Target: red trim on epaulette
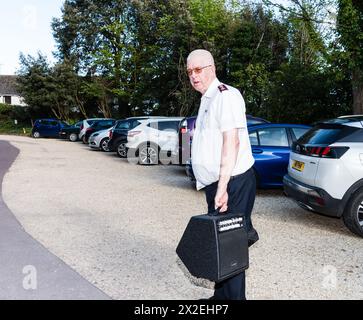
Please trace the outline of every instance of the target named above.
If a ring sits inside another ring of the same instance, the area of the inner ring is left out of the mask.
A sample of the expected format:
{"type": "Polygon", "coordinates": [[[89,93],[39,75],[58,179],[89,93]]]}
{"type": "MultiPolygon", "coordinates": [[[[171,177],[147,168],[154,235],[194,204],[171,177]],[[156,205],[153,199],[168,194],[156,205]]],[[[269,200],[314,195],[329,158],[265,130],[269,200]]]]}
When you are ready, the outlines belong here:
{"type": "Polygon", "coordinates": [[[227,85],[222,84],[218,86],[219,91],[222,92],[226,90],[227,90],[229,89],[225,86],[227,85]]]}

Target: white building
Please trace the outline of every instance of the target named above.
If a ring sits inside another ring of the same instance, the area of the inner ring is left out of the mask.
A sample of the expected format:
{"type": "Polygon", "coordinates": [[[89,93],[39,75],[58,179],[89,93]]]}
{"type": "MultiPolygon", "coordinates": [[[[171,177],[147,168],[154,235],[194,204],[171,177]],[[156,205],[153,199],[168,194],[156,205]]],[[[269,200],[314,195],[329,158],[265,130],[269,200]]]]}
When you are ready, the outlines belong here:
{"type": "Polygon", "coordinates": [[[0,75],[0,103],[2,103],[12,105],[17,105],[24,106],[26,105],[23,100],[23,99],[19,94],[17,91],[16,86],[16,80],[17,76],[13,75],[0,75]]]}

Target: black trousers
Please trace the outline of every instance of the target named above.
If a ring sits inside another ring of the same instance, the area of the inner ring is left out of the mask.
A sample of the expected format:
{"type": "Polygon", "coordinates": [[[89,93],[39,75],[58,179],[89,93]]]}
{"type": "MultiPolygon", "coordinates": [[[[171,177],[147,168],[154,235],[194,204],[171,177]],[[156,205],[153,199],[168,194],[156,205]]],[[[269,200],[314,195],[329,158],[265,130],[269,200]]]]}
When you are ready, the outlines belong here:
{"type": "MultiPolygon", "coordinates": [[[[256,190],[256,180],[252,168],[242,174],[231,177],[227,187],[228,197],[228,214],[239,214],[243,213],[245,215],[247,231],[254,230],[252,225],[251,214],[255,200],[256,190]]],[[[237,275],[215,284],[214,298],[220,300],[246,300],[245,291],[245,272],[242,272],[237,275]]],[[[208,213],[215,212],[215,204],[214,199],[217,191],[218,181],[205,187],[206,198],[208,206],[208,213]]]]}

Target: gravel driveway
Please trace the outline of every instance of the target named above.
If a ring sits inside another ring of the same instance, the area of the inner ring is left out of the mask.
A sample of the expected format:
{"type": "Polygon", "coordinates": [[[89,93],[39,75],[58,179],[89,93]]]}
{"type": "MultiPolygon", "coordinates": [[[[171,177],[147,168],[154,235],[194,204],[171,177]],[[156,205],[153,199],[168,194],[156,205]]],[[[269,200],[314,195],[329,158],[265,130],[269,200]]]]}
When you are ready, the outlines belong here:
{"type": "MultiPolygon", "coordinates": [[[[3,198],[7,205],[28,233],[85,278],[114,299],[197,299],[213,295],[211,283],[191,278],[177,259],[175,248],[191,216],[207,212],[203,193],[195,191],[180,166],[150,166],[146,167],[130,164],[112,154],[93,151],[80,143],[49,139],[38,139],[10,136],[0,136],[0,140],[8,141],[20,150],[20,154],[4,178],[3,187],[3,198]]],[[[250,267],[247,273],[247,299],[363,299],[363,239],[356,237],[347,230],[342,221],[310,213],[298,207],[294,202],[283,195],[281,190],[258,191],[253,214],[253,222],[260,235],[260,241],[250,249],[250,267]]]]}

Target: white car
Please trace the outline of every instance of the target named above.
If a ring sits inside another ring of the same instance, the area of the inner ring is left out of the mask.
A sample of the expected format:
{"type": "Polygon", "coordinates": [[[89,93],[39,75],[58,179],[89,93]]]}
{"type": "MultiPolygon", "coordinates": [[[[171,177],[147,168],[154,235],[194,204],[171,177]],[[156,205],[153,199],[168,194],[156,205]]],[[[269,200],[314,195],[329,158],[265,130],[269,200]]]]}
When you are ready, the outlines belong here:
{"type": "Polygon", "coordinates": [[[174,151],[179,142],[178,131],[179,125],[183,117],[170,117],[168,118],[140,120],[141,124],[128,132],[127,141],[128,141],[126,145],[128,158],[138,157],[138,164],[149,164],[151,165],[156,164],[160,161],[165,164],[175,161],[172,158],[172,151],[174,151]]]}
{"type": "Polygon", "coordinates": [[[96,133],[91,134],[88,141],[90,149],[91,148],[96,149],[100,149],[101,151],[108,152],[110,151],[108,147],[109,137],[110,132],[114,127],[107,129],[95,132],[96,133]]]}
{"type": "Polygon", "coordinates": [[[80,127],[79,140],[83,141],[83,137],[85,134],[88,127],[89,127],[95,122],[99,120],[108,120],[105,118],[91,118],[83,120],[83,122],[80,127]]]}
{"type": "Polygon", "coordinates": [[[318,123],[293,144],[289,162],[288,173],[284,178],[284,192],[298,202],[303,208],[330,216],[343,218],[345,225],[354,233],[363,237],[363,116],[346,116],[318,123]]]}

